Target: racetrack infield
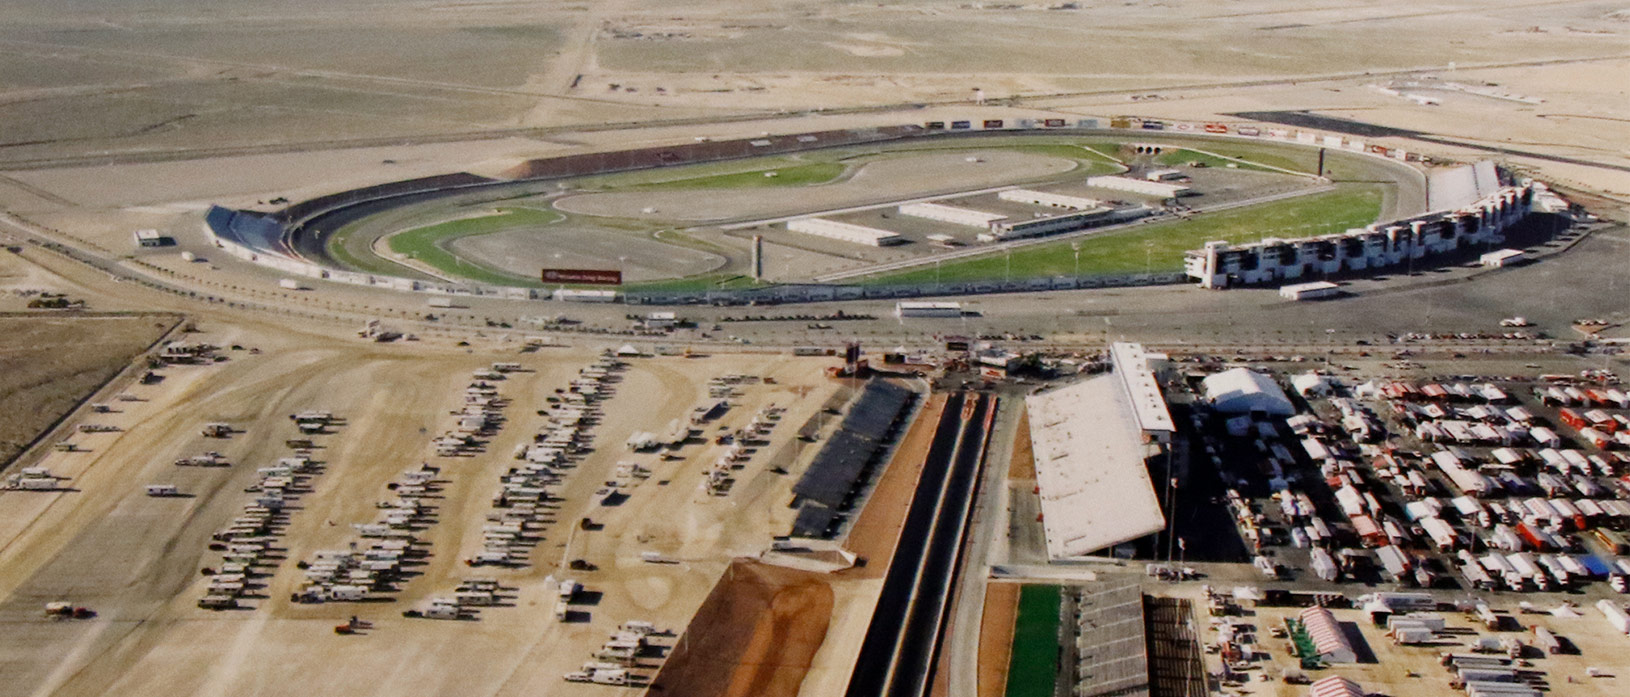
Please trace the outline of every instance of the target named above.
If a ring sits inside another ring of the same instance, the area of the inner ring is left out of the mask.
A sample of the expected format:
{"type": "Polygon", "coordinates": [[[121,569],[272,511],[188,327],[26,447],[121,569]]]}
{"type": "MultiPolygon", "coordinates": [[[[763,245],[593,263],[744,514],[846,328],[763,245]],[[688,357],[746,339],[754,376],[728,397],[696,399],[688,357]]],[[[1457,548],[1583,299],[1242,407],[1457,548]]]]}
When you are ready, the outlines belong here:
{"type": "Polygon", "coordinates": [[[608,192],[571,195],[554,202],[557,209],[570,213],[606,217],[692,222],[725,221],[785,215],[800,212],[812,212],[940,193],[981,189],[1062,174],[1080,166],[1077,162],[1064,158],[996,148],[898,155],[864,164],[850,176],[834,183],[799,187],[690,191],[608,192]]]}
{"type": "Polygon", "coordinates": [[[796,697],[804,677],[826,635],[833,607],[833,593],[826,574],[776,567],[738,558],[702,604],[651,684],[650,693],[682,696],[761,697],[796,697]]]}
{"type": "Polygon", "coordinates": [[[536,278],[542,268],[584,268],[621,270],[626,283],[695,276],[718,270],[729,262],[723,255],[659,241],[646,233],[581,226],[568,223],[515,229],[453,239],[446,243],[446,248],[455,255],[470,262],[518,276],[536,278]]]}

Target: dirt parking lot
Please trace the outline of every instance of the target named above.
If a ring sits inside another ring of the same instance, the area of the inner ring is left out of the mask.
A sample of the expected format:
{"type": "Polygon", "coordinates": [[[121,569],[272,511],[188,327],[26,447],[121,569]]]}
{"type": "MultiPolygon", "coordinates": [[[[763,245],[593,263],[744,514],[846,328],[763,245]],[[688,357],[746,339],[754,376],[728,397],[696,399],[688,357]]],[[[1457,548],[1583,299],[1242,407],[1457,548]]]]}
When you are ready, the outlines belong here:
{"type": "MultiPolygon", "coordinates": [[[[736,429],[771,402],[788,407],[787,424],[808,419],[834,386],[818,374],[825,361],[774,355],[634,359],[594,428],[594,447],[561,485],[560,521],[591,517],[599,524],[587,532],[550,524],[525,568],[470,570],[461,562],[480,548],[484,516],[515,446],[530,439],[543,420],[532,413],[589,362],[589,355],[560,349],[527,354],[409,344],[395,346],[270,334],[206,323],[197,340],[255,345],[262,353],[232,352],[223,364],[166,368],[164,381],[131,389],[142,400],[103,418],[119,432],[85,434],[82,453],[49,453],[45,465],[73,479],[71,491],[0,493],[0,625],[12,640],[0,644],[0,695],[221,694],[573,694],[561,674],[579,668],[620,622],[639,618],[673,630],[683,626],[732,557],[755,553],[790,522],[791,511],[780,505],[792,481],[768,469],[767,454],[749,458],[729,496],[711,497],[700,489],[704,471],[723,451],[711,442],[686,446],[677,461],[630,455],[622,444],[634,430],[661,430],[706,397],[706,380],[726,372],[771,376],[776,384],[743,384],[735,406],[715,424],[736,429]],[[287,415],[306,409],[327,409],[347,419],[335,434],[316,437],[325,469],[294,511],[264,589],[248,597],[246,610],[213,612],[196,608],[206,582],[199,569],[221,563],[207,539],[243,508],[256,470],[287,452],[282,441],[298,436],[287,415]],[[302,575],[295,563],[358,539],[352,524],[371,522],[389,481],[423,461],[441,467],[445,486],[436,504],[439,520],[419,535],[431,552],[426,564],[385,602],[294,605],[288,599],[302,575]],[[500,360],[521,362],[528,370],[499,383],[508,421],[482,452],[470,457],[436,458],[428,441],[451,426],[472,371],[500,360]],[[460,578],[493,576],[516,591],[509,606],[484,608],[475,621],[453,622],[403,618],[401,613],[433,595],[447,595],[460,578]],[[591,499],[618,463],[636,458],[655,471],[617,506],[601,506],[591,499]],[[585,587],[567,624],[551,618],[558,567],[567,557],[589,560],[598,570],[572,573],[585,587]],[[54,623],[40,616],[43,602],[67,600],[96,611],[92,620],[54,623]],[[216,449],[233,465],[223,468],[181,468],[172,460],[216,449]],[[199,427],[212,420],[229,422],[242,431],[225,440],[203,438],[199,427]],[[374,625],[360,636],[336,636],[331,627],[354,615],[374,625]],[[174,483],[183,497],[144,497],[142,486],[174,483]],[[676,564],[642,563],[646,550],[677,560],[676,564]]],[[[795,595],[776,607],[821,607],[819,597],[795,595]]],[[[769,453],[794,434],[789,426],[773,431],[769,453]]]]}

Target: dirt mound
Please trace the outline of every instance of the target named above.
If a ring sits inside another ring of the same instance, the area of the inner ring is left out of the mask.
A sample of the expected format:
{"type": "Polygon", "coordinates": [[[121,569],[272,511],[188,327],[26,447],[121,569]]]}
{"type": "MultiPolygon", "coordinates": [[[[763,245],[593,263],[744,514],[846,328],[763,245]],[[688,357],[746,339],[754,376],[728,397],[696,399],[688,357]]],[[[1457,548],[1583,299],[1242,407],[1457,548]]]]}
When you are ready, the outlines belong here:
{"type": "Polygon", "coordinates": [[[650,691],[655,694],[695,696],[770,697],[794,697],[827,631],[833,608],[833,593],[826,581],[828,575],[769,566],[748,560],[736,560],[701,606],[675,648],[653,680],[650,691]]]}

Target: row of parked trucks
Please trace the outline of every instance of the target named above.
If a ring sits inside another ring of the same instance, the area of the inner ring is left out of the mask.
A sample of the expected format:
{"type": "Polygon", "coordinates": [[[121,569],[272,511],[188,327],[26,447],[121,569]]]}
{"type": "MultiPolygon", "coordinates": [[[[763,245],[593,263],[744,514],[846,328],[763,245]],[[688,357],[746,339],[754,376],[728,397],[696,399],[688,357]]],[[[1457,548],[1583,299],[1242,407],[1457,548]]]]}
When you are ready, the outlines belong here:
{"type": "Polygon", "coordinates": [[[548,408],[538,412],[547,419],[529,444],[519,446],[514,455],[518,463],[503,474],[483,531],[483,548],[465,562],[471,566],[521,566],[527,564],[530,550],[543,539],[541,529],[554,522],[559,499],[555,490],[564,480],[564,470],[573,467],[592,442],[591,430],[601,417],[599,402],[612,394],[624,364],[609,352],[579,371],[578,377],[549,400],[548,408]]]}
{"type": "Polygon", "coordinates": [[[423,464],[403,472],[387,487],[395,497],[375,504],[379,512],[376,522],[352,525],[359,540],[350,542],[346,550],[319,550],[302,565],[304,579],[299,589],[291,594],[291,601],[301,603],[355,602],[394,592],[403,578],[403,564],[427,558],[428,551],[418,538],[419,532],[436,522],[436,511],[429,501],[440,493],[439,468],[423,464]]]}
{"type": "Polygon", "coordinates": [[[728,494],[735,481],[734,472],[741,469],[757,450],[770,442],[770,435],[785,414],[785,408],[770,404],[756,412],[748,424],[732,432],[718,436],[716,442],[727,447],[708,471],[703,487],[710,496],[721,496],[728,494]]]}
{"type": "MultiPolygon", "coordinates": [[[[274,465],[257,469],[255,481],[244,489],[254,496],[227,526],[213,534],[209,549],[222,553],[219,567],[204,570],[210,576],[206,594],[197,602],[200,608],[216,610],[237,608],[246,592],[253,587],[257,567],[277,565],[277,558],[271,554],[277,539],[287,526],[291,505],[310,490],[312,479],[324,472],[322,465],[311,458],[313,444],[305,438],[286,442],[293,451],[291,455],[280,458],[274,465]]],[[[175,495],[174,485],[149,485],[148,495],[175,495]],[[155,493],[155,487],[164,488],[166,492],[155,493]]],[[[226,427],[222,431],[230,435],[232,428],[225,424],[212,424],[226,427]]],[[[211,454],[224,463],[208,466],[227,466],[217,454],[211,454]]],[[[178,460],[177,466],[189,466],[178,460]]]]}
{"type": "Polygon", "coordinates": [[[580,670],[567,673],[562,677],[568,682],[601,684],[619,686],[628,684],[632,678],[629,669],[650,644],[651,640],[657,633],[653,623],[635,620],[623,623],[593,655],[594,660],[587,663],[580,670]]]}
{"type": "Polygon", "coordinates": [[[487,438],[504,425],[503,410],[507,405],[507,399],[501,396],[495,382],[503,379],[504,373],[494,370],[477,370],[466,389],[462,406],[450,412],[456,417],[454,427],[431,441],[437,457],[458,457],[482,452],[487,438]]]}
{"type": "Polygon", "coordinates": [[[474,617],[479,608],[492,606],[507,598],[503,593],[511,589],[502,587],[497,579],[487,578],[470,578],[462,581],[457,585],[452,595],[432,597],[425,602],[420,609],[405,611],[403,616],[453,620],[474,617]]]}
{"type": "Polygon", "coordinates": [[[4,481],[3,489],[18,491],[54,491],[64,489],[69,478],[54,475],[49,468],[41,466],[22,467],[18,472],[7,475],[4,481]]]}

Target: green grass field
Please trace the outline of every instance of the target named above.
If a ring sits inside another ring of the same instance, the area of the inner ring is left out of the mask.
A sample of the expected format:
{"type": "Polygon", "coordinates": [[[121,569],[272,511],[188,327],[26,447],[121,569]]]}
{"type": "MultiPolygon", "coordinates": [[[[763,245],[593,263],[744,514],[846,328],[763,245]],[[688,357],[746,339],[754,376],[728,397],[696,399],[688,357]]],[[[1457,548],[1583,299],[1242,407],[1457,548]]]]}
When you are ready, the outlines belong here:
{"type": "Polygon", "coordinates": [[[1061,587],[1052,585],[1024,585],[1021,590],[1008,670],[1005,697],[1049,697],[1053,694],[1058,669],[1061,587]]]}
{"type": "Polygon", "coordinates": [[[530,208],[500,208],[495,214],[454,220],[399,232],[389,237],[387,243],[393,253],[405,255],[451,276],[482,283],[513,285],[539,285],[539,281],[507,274],[465,261],[445,249],[444,245],[454,239],[497,232],[524,226],[542,226],[562,220],[565,216],[553,211],[530,208]]]}
{"type": "MultiPolygon", "coordinates": [[[[1243,161],[1310,174],[1314,172],[1317,165],[1317,152],[1308,151],[1277,149],[1270,149],[1238,143],[1218,142],[1204,144],[1203,149],[1208,152],[1243,161]]],[[[1222,166],[1228,161],[1209,158],[1218,162],[1207,162],[1213,166],[1222,166]]],[[[1187,150],[1177,152],[1193,152],[1187,150]]],[[[1172,153],[1165,153],[1162,157],[1172,153]]]]}
{"type": "Polygon", "coordinates": [[[712,175],[627,186],[627,190],[648,191],[682,189],[742,189],[815,185],[830,182],[842,175],[845,169],[843,164],[836,162],[815,162],[784,167],[712,175]]]}
{"type": "Polygon", "coordinates": [[[1010,255],[998,253],[941,264],[938,270],[931,266],[867,278],[864,282],[873,284],[950,282],[1081,274],[1110,274],[1172,271],[1181,268],[1183,253],[1216,239],[1232,242],[1255,240],[1261,236],[1300,237],[1339,231],[1375,222],[1379,215],[1383,195],[1377,186],[1350,185],[1328,192],[1198,216],[1194,218],[1139,226],[1071,241],[1061,241],[1016,249],[1010,255]],[[1078,272],[1072,243],[1080,244],[1080,263],[1078,272]]]}
{"type": "Polygon", "coordinates": [[[1224,168],[1232,166],[1238,169],[1258,171],[1278,171],[1267,167],[1249,163],[1243,163],[1232,159],[1186,149],[1167,151],[1155,157],[1155,161],[1161,164],[1176,167],[1184,166],[1190,163],[1202,163],[1208,167],[1219,168],[1224,168]]]}

